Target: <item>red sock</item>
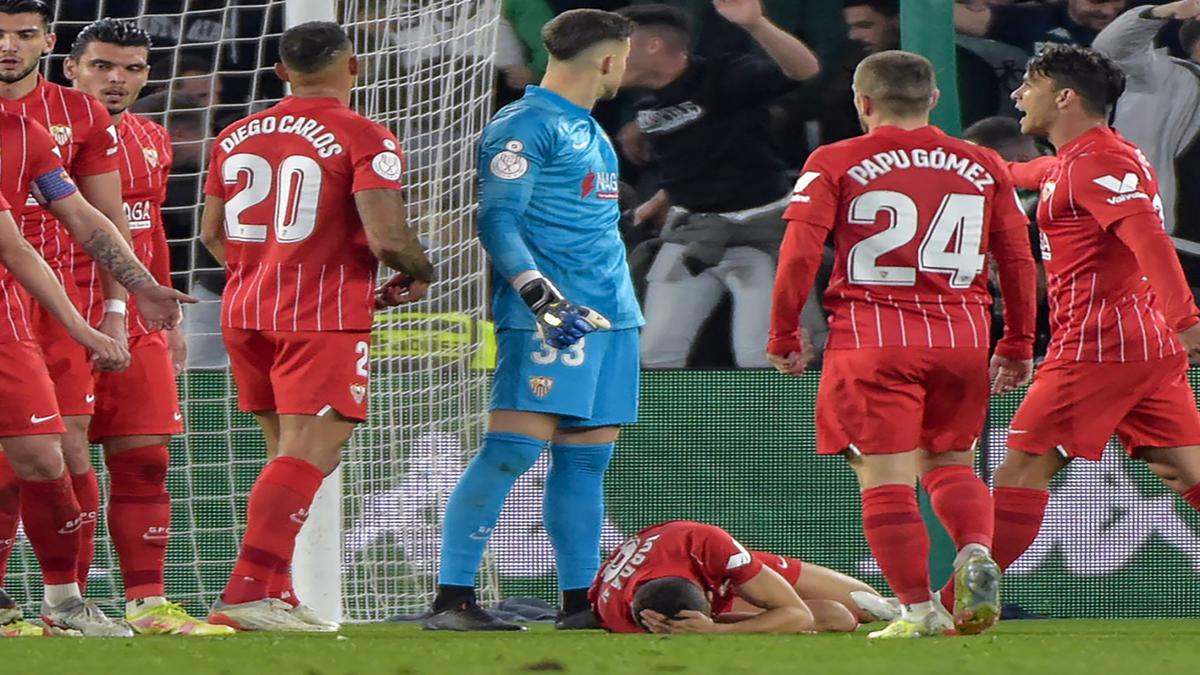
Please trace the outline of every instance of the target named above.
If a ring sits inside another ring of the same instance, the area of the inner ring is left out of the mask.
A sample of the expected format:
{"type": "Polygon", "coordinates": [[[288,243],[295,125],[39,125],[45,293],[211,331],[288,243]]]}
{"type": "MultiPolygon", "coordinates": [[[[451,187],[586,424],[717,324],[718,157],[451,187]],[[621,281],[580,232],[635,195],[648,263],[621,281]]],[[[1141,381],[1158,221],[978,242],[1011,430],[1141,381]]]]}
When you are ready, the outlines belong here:
{"type": "Polygon", "coordinates": [[[894,593],[903,604],[914,604],[927,601],[931,599],[928,563],[930,540],[918,508],[915,488],[907,485],[888,484],[862,491],[862,512],[863,526],[867,541],[894,593]]]}
{"type": "Polygon", "coordinates": [[[993,551],[993,557],[1002,570],[1006,570],[1026,551],[1036,538],[1041,526],[1050,495],[1048,490],[1011,487],[999,487],[994,490],[995,514],[995,531],[993,551]]]}
{"type": "Polygon", "coordinates": [[[8,563],[15,544],[20,511],[20,482],[4,454],[0,451],[0,587],[3,587],[8,563]]]}
{"type": "Polygon", "coordinates": [[[324,478],[323,473],[306,461],[290,457],[278,457],[266,466],[252,489],[247,506],[247,528],[232,576],[221,597],[227,603],[238,604],[266,598],[270,579],[291,557],[297,535],[306,518],[313,499],[324,478]]]}
{"type": "Polygon", "coordinates": [[[46,585],[58,585],[75,583],[78,577],[77,562],[80,542],[81,512],[72,487],[72,481],[65,471],[58,479],[49,481],[21,481],[21,507],[26,533],[42,569],[43,580],[46,585]]]}
{"type": "Polygon", "coordinates": [[[169,459],[167,445],[152,445],[107,455],[106,460],[110,478],[110,491],[107,523],[120,565],[127,601],[164,595],[164,568],[171,521],[171,498],[165,486],[169,459]]]}
{"type": "Polygon", "coordinates": [[[72,487],[79,506],[82,523],[80,530],[80,542],[77,566],[79,586],[81,593],[85,591],[89,572],[93,561],[95,549],[95,536],[100,501],[98,480],[94,468],[84,473],[71,475],[72,487]]]}
{"type": "Polygon", "coordinates": [[[993,541],[994,519],[992,499],[987,487],[970,466],[955,465],[938,467],[924,474],[921,480],[924,488],[929,495],[933,509],[951,537],[958,550],[969,544],[980,544],[990,549],[993,541]]]}
{"type": "Polygon", "coordinates": [[[272,575],[268,585],[268,597],[278,599],[288,603],[294,607],[300,604],[295,592],[291,572],[291,555],[289,555],[285,565],[283,566],[272,575]]]}
{"type": "MultiPolygon", "coordinates": [[[[1200,511],[1200,484],[1193,486],[1182,495],[1183,499],[1195,509],[1200,511]]],[[[0,533],[0,537],[3,537],[3,533],[0,533]]],[[[2,576],[0,576],[0,582],[2,582],[2,576]]]]}

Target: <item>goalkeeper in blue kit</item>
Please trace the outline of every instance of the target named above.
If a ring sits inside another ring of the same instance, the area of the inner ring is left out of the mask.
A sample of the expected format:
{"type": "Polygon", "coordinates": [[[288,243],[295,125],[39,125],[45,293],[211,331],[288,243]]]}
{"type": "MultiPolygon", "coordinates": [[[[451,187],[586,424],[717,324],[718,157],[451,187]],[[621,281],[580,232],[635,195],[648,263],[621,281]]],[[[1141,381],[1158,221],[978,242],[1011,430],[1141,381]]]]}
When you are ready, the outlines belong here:
{"type": "Polygon", "coordinates": [[[603,478],[621,424],[636,422],[639,372],[638,329],[644,322],[635,296],[618,227],[618,159],[609,138],[589,113],[596,100],[614,98],[623,76],[633,24],[617,14],[596,10],[575,10],[561,14],[542,28],[550,62],[541,85],[528,87],[524,97],[499,111],[484,131],[479,150],[480,204],[479,237],[492,262],[493,316],[497,328],[498,360],[492,386],[491,413],[483,445],[456,485],[445,511],[437,598],[423,627],[436,630],[521,630],[521,626],[494,618],[476,604],[475,580],[484,550],[512,484],[549,448],[552,464],[545,483],[544,522],[555,552],[562,603],[557,628],[594,627],[587,592],[599,567],[599,545],[603,515],[603,478]]]}

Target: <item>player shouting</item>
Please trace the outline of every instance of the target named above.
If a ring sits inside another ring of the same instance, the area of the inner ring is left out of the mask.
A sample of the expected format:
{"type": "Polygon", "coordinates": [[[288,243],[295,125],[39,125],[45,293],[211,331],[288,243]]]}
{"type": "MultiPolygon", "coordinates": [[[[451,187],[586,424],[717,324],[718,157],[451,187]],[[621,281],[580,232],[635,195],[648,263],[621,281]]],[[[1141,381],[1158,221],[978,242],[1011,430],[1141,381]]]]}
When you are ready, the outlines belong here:
{"type": "Polygon", "coordinates": [[[1124,89],[1124,76],[1110,59],[1090,49],[1051,44],[1029,62],[1023,85],[1013,93],[1025,133],[1047,137],[1057,150],[1057,160],[1042,177],[1037,219],[1051,311],[1052,334],[1046,357],[1010,426],[1006,456],[994,475],[995,559],[1004,569],[1018,558],[1037,537],[1049,497],[1051,478],[1075,457],[1098,461],[1114,430],[1132,457],[1141,459],[1193,507],[1200,509],[1200,418],[1187,376],[1188,355],[1200,355],[1200,316],[1169,236],[1164,231],[1155,173],[1140,150],[1107,125],[1108,115],[1124,89]]]}
{"type": "MultiPolygon", "coordinates": [[[[127,326],[132,366],[124,371],[99,373],[95,387],[96,409],[89,428],[89,442],[102,444],[110,479],[107,523],[121,568],[126,598],[126,622],[139,634],[223,635],[235,632],[230,627],[210,625],[189,616],[179,605],[165,601],[164,568],[171,518],[171,502],[166,487],[170,436],[182,429],[175,375],[183,366],[183,354],[173,357],[168,341],[179,347],[184,342],[180,329],[151,330],[133,303],[129,304],[127,326]]],[[[173,156],[167,129],[126,110],[140,94],[149,76],[150,35],[131,21],[103,19],[85,27],[78,35],[64,69],[75,88],[99,99],[111,115],[118,138],[118,159],[124,204],[137,255],[162,285],[170,285],[170,260],[161,212],[173,156]]],[[[97,265],[76,245],[72,268],[85,302],[84,315],[93,326],[125,313],[103,302],[97,265]]],[[[83,545],[78,567],[81,585],[86,582],[93,546],[83,545]]]]}
{"type": "Polygon", "coordinates": [[[854,76],[855,103],[867,135],[817,149],[809,158],[784,217],[789,221],[776,281],[769,354],[781,372],[800,374],[813,353],[798,327],[800,312],[811,288],[827,236],[832,229],[837,259],[825,299],[830,329],[817,405],[818,453],[845,454],[860,481],[865,538],[903,607],[901,616],[871,638],[904,638],[936,635],[955,627],[932,599],[928,569],[929,539],[917,506],[914,482],[919,477],[958,549],[955,579],[962,593],[953,621],[962,633],[982,632],[999,617],[999,569],[990,557],[993,523],[991,495],[973,470],[973,448],[984,422],[988,401],[989,295],[985,267],[987,253],[997,261],[1005,303],[1005,331],[992,362],[997,390],[1009,390],[1026,379],[1031,369],[1035,311],[1035,269],[1023,214],[1003,163],[992,151],[949,137],[928,122],[938,96],[931,63],[916,54],[889,50],[863,59],[854,76]]]}
{"type": "Polygon", "coordinates": [[[672,521],[646,528],[614,550],[594,580],[589,595],[599,627],[618,633],[738,633],[854,631],[860,620],[874,621],[876,617],[863,613],[851,595],[862,593],[878,597],[868,585],[829,569],[776,554],[747,550],[722,528],[702,523],[687,521],[672,521]]]}
{"type": "Polygon", "coordinates": [[[619,15],[597,10],[573,10],[555,17],[542,31],[551,60],[541,86],[529,86],[523,98],[499,111],[484,131],[479,153],[480,201],[479,237],[492,262],[493,313],[497,327],[498,361],[492,385],[491,414],[483,445],[453,490],[444,517],[438,592],[424,628],[439,630],[522,630],[519,625],[495,619],[476,605],[475,578],[487,542],[513,484],[550,444],[551,466],[545,485],[544,518],[555,552],[559,586],[564,595],[558,627],[572,627],[572,616],[591,623],[587,591],[599,566],[599,544],[603,514],[603,478],[620,426],[636,420],[638,389],[638,327],[644,323],[633,290],[618,225],[618,161],[611,142],[589,111],[598,100],[614,98],[623,76],[633,24],[619,15]]]}
{"type": "Polygon", "coordinates": [[[270,459],[248,497],[246,530],[233,573],[208,620],[244,630],[325,631],[338,628],[298,603],[291,591],[290,564],[297,536],[323,478],[339,464],[341,448],[367,413],[370,335],[375,304],[393,305],[420,298],[434,271],[404,216],[400,146],[393,134],[347,107],[359,68],[349,37],[337,24],[311,21],[288,29],[281,38],[276,74],[291,85],[292,94],[275,106],[229,125],[215,141],[206,185],[201,240],[225,267],[228,279],[222,306],[222,328],[242,409],[253,413],[264,431],[270,459]],[[379,261],[401,272],[377,294],[373,283],[379,261]]]}

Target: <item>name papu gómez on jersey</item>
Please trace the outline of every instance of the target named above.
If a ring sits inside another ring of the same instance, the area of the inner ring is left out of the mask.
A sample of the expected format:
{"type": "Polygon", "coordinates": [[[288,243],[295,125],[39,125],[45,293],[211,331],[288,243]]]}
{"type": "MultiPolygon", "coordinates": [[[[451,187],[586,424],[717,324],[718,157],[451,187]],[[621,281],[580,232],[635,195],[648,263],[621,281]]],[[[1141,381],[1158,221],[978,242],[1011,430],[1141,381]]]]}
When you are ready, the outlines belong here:
{"type": "Polygon", "coordinates": [[[220,146],[226,153],[230,153],[239,145],[248,139],[261,134],[292,134],[305,139],[316,149],[318,156],[324,159],[343,153],[344,149],[338,142],[334,133],[327,130],[324,124],[307,117],[287,114],[278,117],[270,116],[254,119],[231,132],[229,136],[221,140],[220,146]]]}
{"type": "Polygon", "coordinates": [[[982,165],[968,157],[962,157],[938,147],[932,150],[927,150],[922,148],[889,150],[877,153],[861,161],[847,169],[846,175],[865,187],[873,180],[894,170],[913,168],[927,168],[955,173],[972,184],[979,192],[984,192],[987,187],[995,184],[995,179],[982,165]]]}

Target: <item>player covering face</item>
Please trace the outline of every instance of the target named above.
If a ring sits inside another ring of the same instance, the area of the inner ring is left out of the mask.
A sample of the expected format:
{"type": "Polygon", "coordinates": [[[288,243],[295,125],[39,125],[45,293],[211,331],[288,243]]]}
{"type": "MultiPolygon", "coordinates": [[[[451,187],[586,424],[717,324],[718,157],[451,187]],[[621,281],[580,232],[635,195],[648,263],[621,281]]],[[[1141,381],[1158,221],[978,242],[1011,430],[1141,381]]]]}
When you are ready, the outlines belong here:
{"type": "Polygon", "coordinates": [[[825,297],[830,329],[817,404],[818,453],[846,455],[859,479],[865,536],[888,582],[903,605],[902,616],[870,637],[874,639],[926,637],[956,628],[960,633],[977,633],[990,627],[999,617],[999,570],[991,557],[993,514],[987,486],[973,473],[974,447],[987,413],[989,374],[995,391],[1010,391],[1028,378],[1031,368],[1035,311],[1035,273],[1024,216],[1002,160],[992,151],[949,137],[929,124],[929,112],[937,99],[932,66],[923,56],[890,50],[863,59],[854,77],[855,103],[867,135],[816,149],[804,167],[785,217],[789,222],[776,279],[768,355],[782,373],[801,375],[814,353],[799,325],[800,311],[809,294],[830,230],[835,242],[835,266],[825,297]],[[918,477],[959,550],[954,581],[962,591],[952,619],[932,597],[927,563],[930,542],[918,509],[914,485],[918,477]],[[985,268],[988,253],[996,261],[1004,300],[1005,332],[988,367],[991,298],[985,268]]]}
{"type": "Polygon", "coordinates": [[[558,580],[564,599],[558,627],[574,627],[572,616],[590,625],[587,590],[599,565],[599,542],[603,517],[603,478],[620,426],[636,420],[638,388],[638,327],[644,323],[634,294],[618,226],[618,160],[610,140],[589,112],[597,100],[614,95],[624,73],[633,24],[618,15],[597,10],[575,10],[559,15],[542,29],[551,62],[541,86],[528,87],[523,98],[499,111],[484,131],[479,154],[480,192],[479,237],[492,262],[493,315],[497,326],[498,362],[492,384],[491,415],[483,444],[448,499],[444,521],[438,592],[425,628],[439,630],[522,630],[519,625],[495,619],[476,605],[474,582],[485,548],[511,487],[549,445],[552,462],[545,486],[544,521],[555,551],[558,580]]]}
{"type": "Polygon", "coordinates": [[[337,625],[298,601],[292,589],[290,566],[297,536],[323,478],[339,465],[341,449],[356,425],[367,418],[370,336],[374,309],[419,300],[432,280],[433,268],[405,219],[400,144],[391,132],[347,107],[359,68],[349,38],[336,23],[310,22],[287,29],[281,39],[277,74],[291,85],[292,94],[275,106],[230,125],[215,141],[206,186],[200,238],[228,273],[221,322],[242,409],[252,412],[263,430],[270,459],[249,495],[246,532],[230,579],[208,621],[246,630],[321,632],[337,630],[337,625]],[[399,272],[378,290],[373,281],[380,261],[399,272]]]}
{"type": "MultiPolygon", "coordinates": [[[[1047,137],[1057,150],[1055,161],[1024,168],[1029,188],[1040,188],[1038,219],[1051,313],[1052,334],[1046,357],[1010,426],[1005,459],[995,472],[995,560],[1007,569],[1036,539],[1048,504],[1050,480],[1075,457],[1097,461],[1114,431],[1131,457],[1141,459],[1193,508],[1200,508],[1200,418],[1187,377],[1188,357],[1200,355],[1200,315],[1172,244],[1163,228],[1156,176],[1142,152],[1107,125],[1108,115],[1124,89],[1124,76],[1109,59],[1090,49],[1050,45],[1030,62],[1023,84],[1013,94],[1025,133],[1047,137]]],[[[954,589],[942,591],[946,601],[954,589]]]]}

